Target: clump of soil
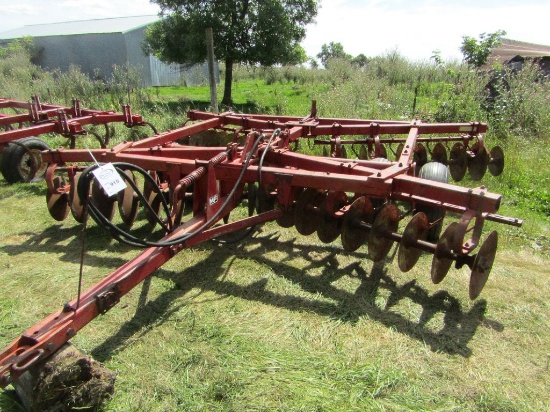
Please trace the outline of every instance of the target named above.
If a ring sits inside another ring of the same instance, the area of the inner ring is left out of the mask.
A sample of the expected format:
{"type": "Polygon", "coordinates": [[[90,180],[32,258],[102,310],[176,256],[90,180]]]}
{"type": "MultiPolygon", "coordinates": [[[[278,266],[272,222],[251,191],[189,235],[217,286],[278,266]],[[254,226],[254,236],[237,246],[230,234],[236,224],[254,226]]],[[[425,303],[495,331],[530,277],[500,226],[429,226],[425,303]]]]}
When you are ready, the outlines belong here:
{"type": "Polygon", "coordinates": [[[63,350],[33,372],[32,393],[29,405],[31,411],[60,412],[79,410],[97,410],[114,392],[115,373],[106,369],[100,363],[70,347],[69,350],[63,350]]]}

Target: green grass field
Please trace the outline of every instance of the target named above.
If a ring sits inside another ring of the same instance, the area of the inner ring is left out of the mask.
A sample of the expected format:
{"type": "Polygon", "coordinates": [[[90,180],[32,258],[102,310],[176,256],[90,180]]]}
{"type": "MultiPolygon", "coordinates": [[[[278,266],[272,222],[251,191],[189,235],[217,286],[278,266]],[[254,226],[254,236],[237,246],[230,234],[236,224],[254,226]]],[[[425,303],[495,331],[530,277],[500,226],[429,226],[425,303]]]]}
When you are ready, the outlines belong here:
{"type": "MultiPolygon", "coordinates": [[[[468,299],[469,269],[452,269],[441,285],[430,282],[431,256],[425,254],[409,273],[398,270],[395,245],[386,260],[375,264],[368,259],[365,245],[353,254],[344,252],[338,239],[329,245],[269,222],[239,244],[221,245],[212,241],[181,252],[107,313],[86,326],[71,342],[117,373],[116,390],[105,411],[550,411],[550,300],[550,218],[548,182],[550,167],[547,130],[538,135],[535,129],[515,129],[506,122],[510,135],[503,135],[499,124],[492,124],[486,142],[504,146],[507,159],[504,175],[496,178],[487,175],[480,183],[465,179],[461,184],[472,187],[485,185],[490,191],[505,194],[500,213],[526,219],[522,229],[486,222],[486,230],[499,230],[499,248],[491,276],[481,296],[473,302],[468,299]]],[[[82,227],[70,218],[59,224],[47,214],[45,182],[9,185],[0,178],[0,346],[4,346],[76,295],[82,242],[82,227]]],[[[319,116],[411,119],[415,88],[402,82],[391,84],[367,73],[348,72],[341,67],[326,78],[309,82],[238,78],[234,89],[235,111],[307,116],[313,98],[318,101],[319,116]]],[[[472,120],[480,111],[466,73],[449,80],[424,81],[419,90],[415,114],[425,116],[425,120],[454,121],[472,120]]],[[[136,110],[162,130],[182,124],[186,110],[208,108],[209,96],[207,87],[182,87],[143,90],[136,110]]],[[[85,231],[84,286],[91,286],[139,253],[117,243],[92,222],[85,231]]],[[[0,393],[0,411],[10,412],[24,410],[11,387],[0,393]]],[[[117,142],[129,138],[124,126],[116,127],[117,142]]],[[[66,144],[66,138],[47,136],[52,147],[66,144]]],[[[421,77],[415,73],[406,75],[416,81],[421,77]]]]}
{"type": "MultiPolygon", "coordinates": [[[[106,411],[167,410],[271,411],[424,410],[545,411],[550,406],[548,392],[550,352],[548,256],[528,242],[511,248],[506,240],[517,229],[504,230],[503,241],[489,282],[480,298],[472,302],[467,298],[468,269],[452,270],[440,286],[429,282],[430,257],[425,255],[410,273],[400,273],[393,250],[385,261],[375,264],[367,259],[365,247],[352,254],[344,253],[338,241],[322,245],[315,236],[303,237],[294,230],[267,224],[247,240],[232,246],[210,242],[180,253],[105,315],[90,323],[71,342],[118,374],[115,394],[106,406],[106,411]]],[[[39,319],[56,310],[76,295],[81,245],[79,224],[69,219],[63,223],[53,223],[45,207],[44,184],[8,186],[0,182],[1,271],[0,280],[2,285],[0,345],[4,346],[39,319]]],[[[93,224],[87,229],[84,274],[85,286],[97,281],[134,256],[138,252],[119,245],[93,224]]],[[[21,410],[15,396],[9,389],[0,394],[1,411],[21,410]]]]}

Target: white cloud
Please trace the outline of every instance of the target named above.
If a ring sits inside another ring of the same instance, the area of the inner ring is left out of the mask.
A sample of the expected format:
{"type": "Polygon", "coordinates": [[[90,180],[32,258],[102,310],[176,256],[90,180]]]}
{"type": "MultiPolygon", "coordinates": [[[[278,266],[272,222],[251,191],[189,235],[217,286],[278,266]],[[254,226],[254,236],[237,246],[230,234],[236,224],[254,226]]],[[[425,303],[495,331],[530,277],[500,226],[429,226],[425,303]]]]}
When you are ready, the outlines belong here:
{"type": "MultiPolygon", "coordinates": [[[[404,56],[414,59],[428,59],[436,49],[440,50],[443,58],[461,58],[459,49],[464,35],[475,37],[484,32],[493,32],[500,29],[506,30],[509,38],[535,43],[550,44],[550,33],[547,29],[547,18],[550,14],[550,2],[546,0],[532,0],[520,3],[515,0],[421,0],[413,2],[409,0],[322,0],[315,25],[309,26],[306,40],[302,44],[309,56],[313,56],[320,52],[321,46],[332,41],[341,43],[347,53],[354,55],[362,53],[368,56],[379,55],[396,48],[404,56]]],[[[157,14],[160,7],[145,0],[14,0],[3,6],[0,15],[0,31],[10,30],[25,25],[113,17],[157,14]]]]}
{"type": "MultiPolygon", "coordinates": [[[[6,15],[5,18],[11,18],[20,16],[25,15],[33,15],[31,14],[38,15],[39,13],[39,8],[31,4],[12,3],[2,6],[2,14],[6,15]]],[[[2,23],[3,18],[0,21],[2,23]]]]}
{"type": "Polygon", "coordinates": [[[368,56],[379,55],[396,48],[404,56],[418,60],[428,60],[434,50],[440,50],[443,58],[462,58],[459,49],[464,35],[475,37],[484,32],[493,32],[500,29],[506,30],[509,38],[536,43],[550,44],[546,21],[547,17],[550,13],[550,2],[535,0],[529,3],[518,4],[514,1],[470,0],[444,2],[432,0],[426,0],[415,2],[396,0],[384,1],[324,0],[317,18],[317,24],[309,27],[307,38],[302,44],[309,56],[313,56],[320,52],[321,46],[332,41],[341,43],[347,53],[354,55],[362,53],[368,56]]]}
{"type": "Polygon", "coordinates": [[[47,0],[16,0],[3,7],[0,16],[0,31],[5,31],[27,25],[102,18],[145,15],[157,15],[160,9],[156,4],[152,4],[149,0],[67,0],[63,1],[47,0]]]}

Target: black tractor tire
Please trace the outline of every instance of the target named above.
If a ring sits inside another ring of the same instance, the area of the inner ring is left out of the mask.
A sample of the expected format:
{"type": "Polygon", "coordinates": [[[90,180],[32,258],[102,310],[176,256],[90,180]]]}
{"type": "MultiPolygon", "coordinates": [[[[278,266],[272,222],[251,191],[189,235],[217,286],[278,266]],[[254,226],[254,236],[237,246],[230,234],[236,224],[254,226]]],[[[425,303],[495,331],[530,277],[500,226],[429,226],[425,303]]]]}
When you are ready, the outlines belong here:
{"type": "MultiPolygon", "coordinates": [[[[439,222],[430,228],[426,239],[430,242],[435,242],[439,239],[442,230],[444,217],[446,212],[444,209],[432,207],[420,204],[416,204],[416,212],[421,212],[425,213],[430,223],[437,221],[439,222]]],[[[430,162],[423,165],[420,170],[418,177],[425,179],[443,183],[449,183],[449,172],[447,166],[441,163],[435,162],[430,162]]]]}
{"type": "Polygon", "coordinates": [[[1,167],[1,172],[5,180],[10,184],[40,180],[44,177],[47,165],[43,164],[40,152],[44,150],[49,150],[50,148],[44,141],[36,137],[33,136],[16,140],[15,143],[10,143],[7,148],[3,152],[1,167]],[[32,177],[33,159],[35,164],[36,170],[32,177]]]}

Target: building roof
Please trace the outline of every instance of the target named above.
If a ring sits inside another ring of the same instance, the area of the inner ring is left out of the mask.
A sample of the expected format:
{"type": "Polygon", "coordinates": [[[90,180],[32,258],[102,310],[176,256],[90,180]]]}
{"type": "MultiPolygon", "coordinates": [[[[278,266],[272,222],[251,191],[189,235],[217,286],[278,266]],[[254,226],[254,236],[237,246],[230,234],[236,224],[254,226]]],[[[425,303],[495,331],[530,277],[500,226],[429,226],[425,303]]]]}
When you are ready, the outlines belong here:
{"type": "Polygon", "coordinates": [[[147,15],[143,16],[124,17],[74,21],[44,24],[29,25],[3,32],[0,33],[0,39],[14,39],[28,36],[35,37],[58,36],[86,34],[109,33],[124,33],[150,24],[159,19],[157,15],[147,15]]]}
{"type": "Polygon", "coordinates": [[[550,56],[550,46],[536,44],[507,39],[503,38],[500,44],[494,48],[489,58],[489,63],[497,63],[495,62],[505,63],[517,56],[537,58],[536,57],[550,56]]]}

